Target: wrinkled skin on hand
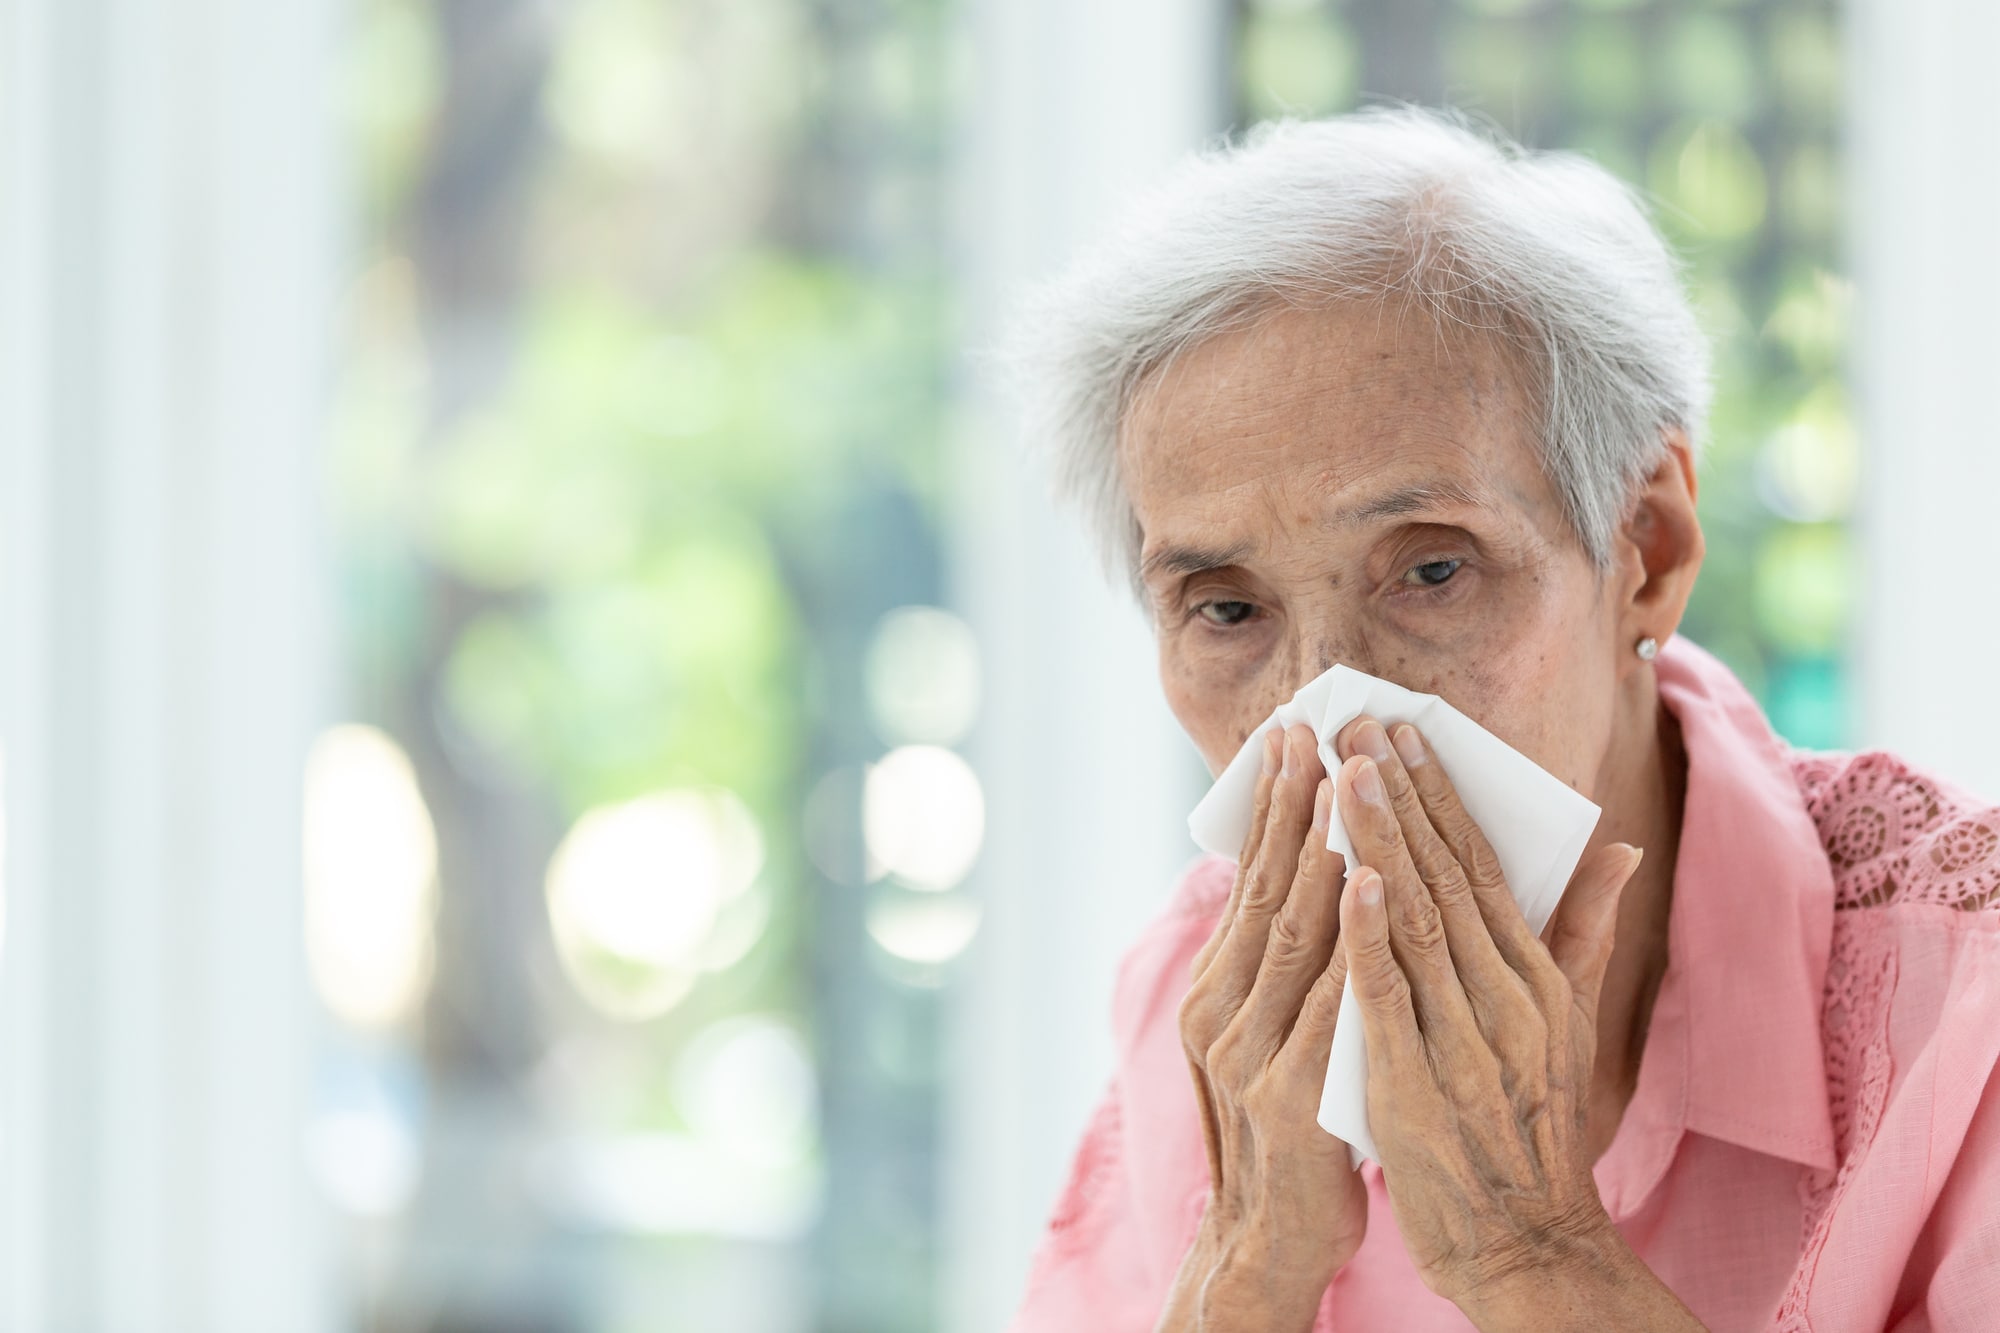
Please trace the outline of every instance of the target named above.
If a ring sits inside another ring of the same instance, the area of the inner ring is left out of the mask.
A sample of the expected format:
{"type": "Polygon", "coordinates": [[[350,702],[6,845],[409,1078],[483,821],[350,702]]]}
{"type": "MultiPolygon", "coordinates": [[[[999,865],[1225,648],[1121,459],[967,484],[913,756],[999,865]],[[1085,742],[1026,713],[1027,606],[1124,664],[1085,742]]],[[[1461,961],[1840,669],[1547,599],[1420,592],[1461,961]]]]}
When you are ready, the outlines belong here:
{"type": "Polygon", "coordinates": [[[1257,783],[1252,822],[1228,903],[1213,935],[1193,961],[1191,986],[1180,1009],[1180,1029],[1195,1085],[1212,1175],[1208,1224],[1223,1245],[1266,1276],[1270,1306],[1311,1311],[1332,1276],[1360,1247],[1367,1221],[1366,1186],[1349,1164],[1347,1145],[1318,1127],[1316,1117],[1347,965],[1336,939],[1343,860],[1325,847],[1332,795],[1311,728],[1300,726],[1267,737],[1265,770],[1257,783]]]}
{"type": "Polygon", "coordinates": [[[1343,907],[1343,943],[1367,1038],[1369,1115],[1398,1228],[1425,1284],[1462,1307],[1474,1306],[1506,1279],[1522,1272],[1567,1268],[1621,1248],[1595,1187],[1588,1118],[1598,996],[1613,943],[1619,893],[1641,860],[1637,849],[1621,843],[1596,850],[1579,866],[1542,942],[1523,919],[1493,851],[1414,725],[1398,726],[1392,740],[1379,723],[1363,717],[1345,729],[1336,746],[1349,754],[1337,778],[1339,808],[1358,860],[1343,907]]]}

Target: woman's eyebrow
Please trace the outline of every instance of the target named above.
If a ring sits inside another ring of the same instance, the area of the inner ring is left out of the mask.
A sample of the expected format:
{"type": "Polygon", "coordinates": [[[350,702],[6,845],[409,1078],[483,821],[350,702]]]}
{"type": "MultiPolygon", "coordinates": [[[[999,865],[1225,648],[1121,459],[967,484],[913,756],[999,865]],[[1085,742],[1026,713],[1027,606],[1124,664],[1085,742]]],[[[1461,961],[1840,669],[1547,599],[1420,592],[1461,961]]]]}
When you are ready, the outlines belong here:
{"type": "Polygon", "coordinates": [[[1203,547],[1173,544],[1163,546],[1145,559],[1141,567],[1141,579],[1149,579],[1158,574],[1193,574],[1237,564],[1250,553],[1251,545],[1247,542],[1238,542],[1226,547],[1203,547]]]}
{"type": "MultiPolygon", "coordinates": [[[[1455,481],[1438,481],[1402,487],[1375,498],[1337,510],[1324,521],[1328,527],[1348,527],[1374,520],[1454,507],[1492,510],[1490,499],[1455,481]]],[[[1181,544],[1165,544],[1144,559],[1139,570],[1143,582],[1159,575],[1189,575],[1238,564],[1251,553],[1252,544],[1245,540],[1223,547],[1209,547],[1181,544]]]]}
{"type": "Polygon", "coordinates": [[[1493,508],[1488,498],[1459,483],[1452,481],[1437,481],[1403,487],[1376,498],[1335,510],[1325,521],[1325,526],[1338,528],[1355,526],[1370,521],[1451,507],[1493,508]]]}

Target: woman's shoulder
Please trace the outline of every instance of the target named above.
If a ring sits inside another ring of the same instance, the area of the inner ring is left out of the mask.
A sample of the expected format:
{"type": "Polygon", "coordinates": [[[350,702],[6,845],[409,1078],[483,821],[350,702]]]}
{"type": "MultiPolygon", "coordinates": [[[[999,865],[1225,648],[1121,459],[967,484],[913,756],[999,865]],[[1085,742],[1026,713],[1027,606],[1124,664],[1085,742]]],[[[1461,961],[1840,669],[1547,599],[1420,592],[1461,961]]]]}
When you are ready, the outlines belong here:
{"type": "Polygon", "coordinates": [[[1858,1273],[1880,1266],[1879,1291],[1922,1302],[1941,1326],[1977,1327],[1965,1298],[2000,1257],[1992,1200],[2000,1180],[2000,828],[2000,805],[1888,751],[1820,752],[1793,749],[1788,756],[1832,873],[1835,903],[1822,1009],[1828,1098],[1839,1161],[1836,1169],[1814,1172],[1803,1182],[1806,1248],[1786,1309],[1798,1314],[1821,1302],[1850,1301],[1858,1273]],[[1813,1282],[1814,1273],[1842,1272],[1842,1283],[1813,1282]]]}
{"type": "Polygon", "coordinates": [[[1833,876],[1836,910],[1843,913],[1940,909],[1984,918],[2000,916],[2000,804],[1886,750],[1824,751],[1789,749],[1788,757],[1804,803],[1817,828],[1833,876]]]}

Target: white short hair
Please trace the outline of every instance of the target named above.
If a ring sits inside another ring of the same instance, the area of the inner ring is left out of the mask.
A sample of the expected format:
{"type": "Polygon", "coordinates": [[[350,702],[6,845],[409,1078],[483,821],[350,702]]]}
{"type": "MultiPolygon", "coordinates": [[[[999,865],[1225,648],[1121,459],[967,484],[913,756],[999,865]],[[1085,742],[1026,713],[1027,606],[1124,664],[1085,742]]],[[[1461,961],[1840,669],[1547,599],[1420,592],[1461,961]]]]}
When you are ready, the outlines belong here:
{"type": "Polygon", "coordinates": [[[1615,532],[1636,489],[1664,454],[1666,430],[1679,427],[1697,448],[1710,396],[1710,350],[1682,288],[1680,266],[1629,187],[1588,159],[1568,153],[1533,152],[1456,114],[1398,105],[1320,120],[1262,122],[1241,139],[1192,154],[1068,269],[1024,302],[1000,351],[1022,404],[1029,441],[1051,452],[1058,492],[1083,507],[1106,564],[1136,582],[1141,537],[1116,461],[1119,426],[1142,381],[1182,350],[1279,307],[1342,300],[1414,302],[1447,327],[1494,338],[1519,370],[1538,422],[1543,462],[1577,538],[1597,568],[1607,568],[1615,532]]]}

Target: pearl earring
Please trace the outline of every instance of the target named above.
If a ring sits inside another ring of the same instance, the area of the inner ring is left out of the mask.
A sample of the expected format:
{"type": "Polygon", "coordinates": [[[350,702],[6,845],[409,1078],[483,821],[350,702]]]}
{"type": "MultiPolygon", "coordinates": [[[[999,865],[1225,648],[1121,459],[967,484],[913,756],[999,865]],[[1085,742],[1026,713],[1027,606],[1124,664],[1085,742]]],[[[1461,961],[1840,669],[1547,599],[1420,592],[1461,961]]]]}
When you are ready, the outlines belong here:
{"type": "Polygon", "coordinates": [[[1642,660],[1651,661],[1655,659],[1658,649],[1657,640],[1650,635],[1639,639],[1635,646],[1636,653],[1642,660]]]}

